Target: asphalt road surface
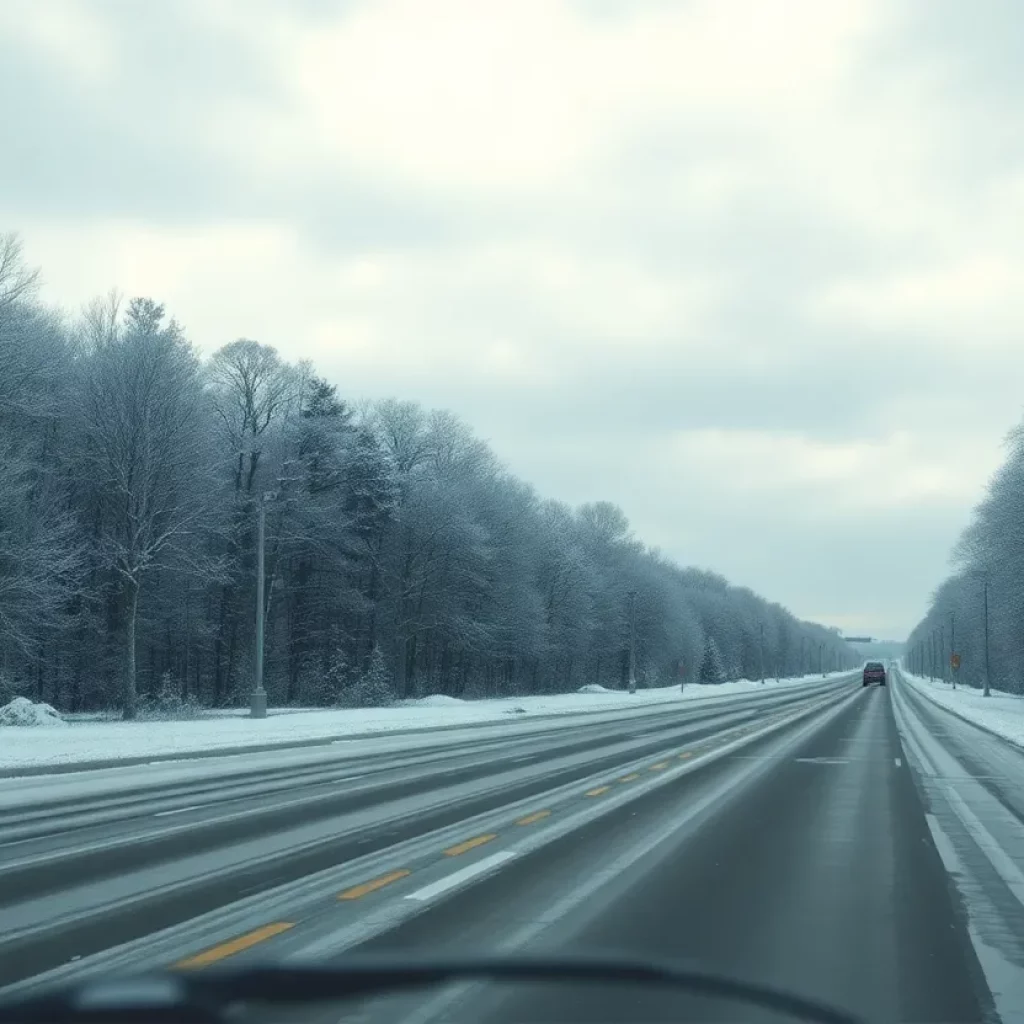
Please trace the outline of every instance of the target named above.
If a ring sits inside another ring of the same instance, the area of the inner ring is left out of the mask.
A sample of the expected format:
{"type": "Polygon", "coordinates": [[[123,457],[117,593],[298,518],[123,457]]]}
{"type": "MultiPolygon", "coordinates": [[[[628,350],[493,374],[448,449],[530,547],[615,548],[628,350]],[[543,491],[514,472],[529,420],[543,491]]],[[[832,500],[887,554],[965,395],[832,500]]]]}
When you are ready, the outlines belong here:
{"type": "MultiPolygon", "coordinates": [[[[871,1021],[953,1022],[992,1019],[993,1007],[947,873],[932,842],[921,799],[905,763],[886,688],[871,687],[785,752],[736,753],[733,759],[764,758],[751,779],[723,797],[698,829],[686,825],[706,781],[693,777],[654,792],[640,806],[626,806],[598,829],[570,836],[557,848],[523,861],[377,940],[372,948],[467,951],[498,947],[514,928],[544,920],[545,913],[562,905],[566,911],[527,942],[529,950],[593,951],[681,961],[819,998],[871,1021]],[[610,847],[629,848],[631,835],[654,837],[648,852],[621,873],[602,875],[610,847]],[[582,884],[587,892],[578,902],[566,897],[582,884]],[[664,824],[675,820],[681,827],[664,835],[664,824]]],[[[737,1005],[627,987],[566,985],[502,998],[475,990],[449,1004],[437,999],[436,1019],[500,1022],[726,1021],[783,1019],[737,1005]]]]}
{"type": "Polygon", "coordinates": [[[186,936],[197,934],[196,918],[291,884],[316,890],[319,873],[352,863],[354,871],[390,850],[410,854],[410,843],[430,846],[439,829],[461,830],[482,814],[501,813],[514,802],[569,787],[587,786],[590,778],[684,742],[692,743],[757,723],[766,714],[796,709],[833,691],[835,682],[826,682],[662,706],[644,705],[628,713],[585,715],[366,741],[346,741],[333,748],[254,755],[6,781],[0,794],[0,984],[12,983],[111,948],[183,922],[186,936]]]}
{"type": "MultiPolygon", "coordinates": [[[[21,960],[14,939],[7,947],[19,965],[11,981],[44,971],[44,983],[113,970],[342,957],[348,952],[600,952],[675,961],[821,999],[868,1021],[1024,1021],[1024,884],[1024,753],[952,717],[896,679],[889,688],[863,688],[849,677],[712,707],[665,711],[622,724],[430,754],[419,766],[368,763],[370,794],[346,806],[315,819],[320,842],[347,829],[372,840],[362,852],[340,840],[334,861],[220,900],[178,903],[177,919],[158,932],[127,910],[136,934],[116,950],[99,913],[91,954],[70,965],[59,927],[21,960]],[[401,828],[394,823],[418,807],[423,814],[401,828]]],[[[773,1021],[785,1018],[745,1006],[623,986],[483,988],[477,985],[267,1017],[306,1022],[462,1022],[773,1021]]],[[[237,867],[234,840],[205,854],[237,867]]],[[[119,818],[106,838],[121,840],[139,827],[119,818]]],[[[292,821],[271,836],[291,842],[292,821]]]]}

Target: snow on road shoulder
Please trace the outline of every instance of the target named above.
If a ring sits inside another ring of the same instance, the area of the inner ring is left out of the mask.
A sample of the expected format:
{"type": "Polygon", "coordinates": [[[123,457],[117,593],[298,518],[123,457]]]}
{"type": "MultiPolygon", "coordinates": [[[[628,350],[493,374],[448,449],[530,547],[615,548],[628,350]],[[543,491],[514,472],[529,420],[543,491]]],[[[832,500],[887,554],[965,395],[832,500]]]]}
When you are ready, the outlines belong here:
{"type": "Polygon", "coordinates": [[[993,689],[987,699],[980,690],[961,685],[954,690],[950,684],[915,675],[901,669],[899,675],[919,692],[934,702],[993,732],[1015,744],[1024,747],[1024,697],[993,689]]]}
{"type": "MultiPolygon", "coordinates": [[[[520,722],[541,716],[586,714],[632,707],[695,701],[722,696],[756,692],[763,689],[757,681],[741,680],[714,685],[690,685],[681,693],[677,686],[628,693],[589,686],[576,693],[468,701],[437,694],[385,708],[295,711],[289,709],[271,710],[266,720],[252,720],[242,712],[221,717],[181,721],[124,722],[105,720],[71,720],[58,727],[0,728],[0,768],[9,769],[146,757],[187,756],[198,752],[384,734],[399,731],[520,722]]],[[[775,689],[823,679],[819,674],[765,684],[775,689]]]]}

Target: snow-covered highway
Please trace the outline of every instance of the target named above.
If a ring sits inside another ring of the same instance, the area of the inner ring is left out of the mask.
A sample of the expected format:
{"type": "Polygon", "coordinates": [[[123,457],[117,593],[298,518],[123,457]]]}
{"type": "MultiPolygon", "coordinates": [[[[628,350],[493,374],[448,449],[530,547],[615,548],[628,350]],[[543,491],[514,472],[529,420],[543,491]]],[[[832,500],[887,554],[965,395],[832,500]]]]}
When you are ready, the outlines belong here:
{"type": "Polygon", "coordinates": [[[244,897],[303,880],[449,828],[460,829],[481,814],[502,812],[524,800],[552,801],[558,793],[576,795],[604,777],[688,744],[729,741],[778,717],[801,715],[850,686],[848,676],[701,700],[653,703],[620,710],[503,723],[499,726],[350,740],[335,745],[8,780],[0,796],[0,980],[13,981],[221,909],[244,897]]]}

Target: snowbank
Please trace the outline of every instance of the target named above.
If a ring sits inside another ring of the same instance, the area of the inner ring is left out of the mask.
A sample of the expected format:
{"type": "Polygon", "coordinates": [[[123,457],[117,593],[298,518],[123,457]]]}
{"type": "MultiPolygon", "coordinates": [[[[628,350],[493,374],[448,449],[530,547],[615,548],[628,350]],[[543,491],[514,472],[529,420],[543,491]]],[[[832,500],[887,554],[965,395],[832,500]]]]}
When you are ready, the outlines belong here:
{"type": "Polygon", "coordinates": [[[0,726],[46,728],[66,728],[67,724],[53,707],[44,703],[34,703],[25,697],[16,697],[11,701],[0,708],[0,726]]]}
{"type": "MultiPolygon", "coordinates": [[[[759,683],[745,680],[713,685],[688,685],[681,694],[679,686],[637,691],[634,695],[591,685],[582,693],[469,701],[437,694],[385,708],[304,711],[272,710],[263,721],[246,718],[244,710],[232,715],[184,721],[141,721],[77,720],[49,723],[26,733],[9,729],[0,739],[0,768],[103,762],[119,759],[187,755],[197,752],[331,740],[365,735],[483,724],[508,724],[511,717],[523,722],[541,716],[584,714],[750,693],[763,689],[759,683]]],[[[776,682],[770,679],[765,687],[780,688],[822,680],[818,674],[776,682]]]]}
{"type": "Polygon", "coordinates": [[[950,684],[911,674],[901,668],[900,677],[929,699],[936,703],[989,730],[1017,745],[1024,747],[1024,697],[992,689],[987,699],[980,690],[961,685],[954,690],[950,684]]]}
{"type": "Polygon", "coordinates": [[[400,702],[400,705],[404,707],[418,707],[431,708],[454,707],[465,705],[467,702],[462,699],[442,694],[434,694],[421,698],[408,700],[400,702]]]}

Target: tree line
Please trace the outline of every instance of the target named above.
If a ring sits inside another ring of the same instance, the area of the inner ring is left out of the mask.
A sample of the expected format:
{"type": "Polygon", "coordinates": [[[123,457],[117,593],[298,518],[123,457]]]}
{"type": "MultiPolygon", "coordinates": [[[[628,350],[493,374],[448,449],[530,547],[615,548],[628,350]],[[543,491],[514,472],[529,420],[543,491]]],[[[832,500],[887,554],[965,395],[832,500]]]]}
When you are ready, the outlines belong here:
{"type": "Polygon", "coordinates": [[[951,558],[952,571],[932,595],[927,613],[909,635],[903,659],[908,668],[921,674],[984,689],[986,685],[1012,693],[1024,692],[1024,596],[1024,423],[1008,434],[1006,459],[989,484],[968,525],[954,547],[951,558]],[[958,655],[959,669],[953,669],[953,654],[958,655]]]}
{"type": "Polygon", "coordinates": [[[0,239],[0,697],[21,694],[66,710],[117,709],[129,719],[147,702],[168,701],[206,708],[241,704],[252,690],[255,625],[256,526],[262,509],[265,526],[265,683],[271,705],[353,705],[438,693],[468,697],[565,692],[590,682],[616,688],[627,685],[631,631],[639,686],[798,674],[853,665],[859,660],[835,630],[798,620],[784,608],[705,570],[679,567],[635,538],[621,509],[602,501],[575,508],[541,497],[505,469],[488,446],[454,415],[395,399],[351,404],[307,362],[289,363],[270,345],[238,338],[203,360],[178,322],[155,300],[108,295],[72,317],[42,304],[16,235],[0,239]]]}

